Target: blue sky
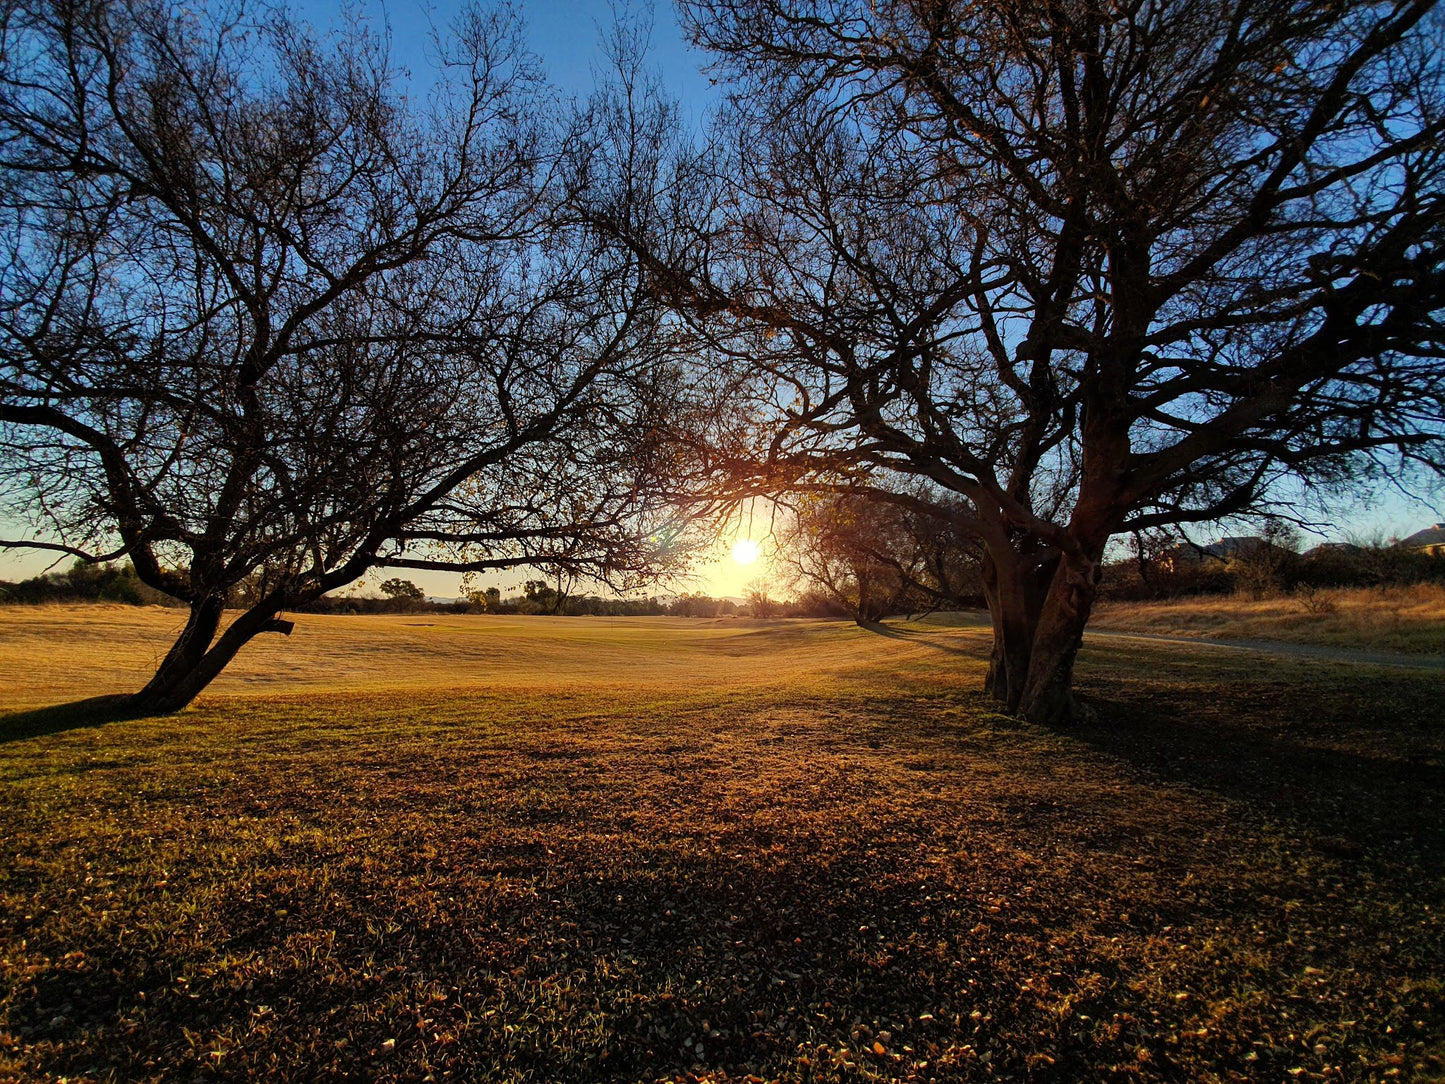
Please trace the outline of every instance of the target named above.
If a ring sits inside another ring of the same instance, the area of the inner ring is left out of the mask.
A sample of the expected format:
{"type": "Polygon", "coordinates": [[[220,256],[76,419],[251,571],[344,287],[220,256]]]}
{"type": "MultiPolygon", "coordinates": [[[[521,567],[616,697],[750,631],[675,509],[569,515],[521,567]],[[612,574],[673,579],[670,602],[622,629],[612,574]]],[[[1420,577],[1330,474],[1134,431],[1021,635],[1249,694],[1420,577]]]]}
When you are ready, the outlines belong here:
{"type": "MultiPolygon", "coordinates": [[[[525,0],[512,5],[522,16],[530,49],[541,59],[550,81],[570,96],[585,97],[594,85],[594,72],[606,62],[598,46],[617,15],[651,22],[651,61],[671,93],[694,119],[700,119],[717,90],[700,70],[706,59],[687,45],[680,30],[670,1],[652,5],[634,0],[631,4],[589,0],[525,0]]],[[[386,2],[362,2],[356,6],[376,30],[386,30],[395,62],[420,77],[429,69],[432,27],[445,29],[461,5],[456,2],[423,3],[416,0],[390,0],[386,2]]],[[[349,19],[351,8],[320,0],[296,0],[292,8],[320,33],[336,26],[338,19],[349,19]]]]}

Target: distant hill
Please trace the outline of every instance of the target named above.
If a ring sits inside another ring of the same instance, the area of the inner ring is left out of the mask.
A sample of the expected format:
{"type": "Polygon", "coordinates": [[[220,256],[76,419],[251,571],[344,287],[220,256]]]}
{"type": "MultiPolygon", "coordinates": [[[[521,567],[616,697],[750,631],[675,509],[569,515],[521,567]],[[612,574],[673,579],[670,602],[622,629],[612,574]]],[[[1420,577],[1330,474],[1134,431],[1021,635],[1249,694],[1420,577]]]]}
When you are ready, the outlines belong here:
{"type": "Polygon", "coordinates": [[[1408,548],[1422,550],[1432,553],[1445,552],[1445,523],[1437,523],[1430,527],[1419,531],[1401,540],[1400,545],[1408,548]]]}

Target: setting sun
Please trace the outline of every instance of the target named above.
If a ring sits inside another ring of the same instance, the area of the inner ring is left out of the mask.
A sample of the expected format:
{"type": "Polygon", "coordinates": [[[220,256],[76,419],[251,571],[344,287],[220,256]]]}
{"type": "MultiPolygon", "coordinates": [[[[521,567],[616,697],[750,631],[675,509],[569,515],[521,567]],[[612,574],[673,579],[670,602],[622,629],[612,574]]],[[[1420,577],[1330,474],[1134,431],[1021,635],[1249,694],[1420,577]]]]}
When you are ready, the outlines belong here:
{"type": "Polygon", "coordinates": [[[741,539],[733,547],[731,552],[734,559],[739,565],[749,565],[756,561],[761,553],[758,544],[750,539],[741,539]]]}

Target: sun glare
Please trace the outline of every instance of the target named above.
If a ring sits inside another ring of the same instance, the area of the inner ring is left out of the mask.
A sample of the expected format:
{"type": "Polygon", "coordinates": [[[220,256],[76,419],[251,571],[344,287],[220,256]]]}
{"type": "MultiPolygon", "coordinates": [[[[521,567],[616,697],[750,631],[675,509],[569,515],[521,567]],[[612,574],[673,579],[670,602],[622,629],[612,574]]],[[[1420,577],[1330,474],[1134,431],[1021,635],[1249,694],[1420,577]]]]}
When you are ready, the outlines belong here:
{"type": "Polygon", "coordinates": [[[758,544],[750,539],[741,539],[732,547],[732,556],[739,565],[749,565],[756,561],[761,553],[758,544]]]}

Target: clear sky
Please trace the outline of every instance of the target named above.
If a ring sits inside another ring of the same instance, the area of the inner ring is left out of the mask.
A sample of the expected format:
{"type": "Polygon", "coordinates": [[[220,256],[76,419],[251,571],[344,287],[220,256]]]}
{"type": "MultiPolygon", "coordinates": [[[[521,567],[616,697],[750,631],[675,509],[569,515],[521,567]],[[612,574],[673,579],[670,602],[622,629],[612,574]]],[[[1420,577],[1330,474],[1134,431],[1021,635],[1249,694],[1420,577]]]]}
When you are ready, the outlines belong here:
{"type": "MultiPolygon", "coordinates": [[[[529,47],[541,60],[550,81],[567,94],[584,98],[592,89],[597,71],[606,64],[600,45],[617,17],[651,23],[650,58],[665,85],[693,119],[699,121],[718,92],[700,68],[706,60],[685,42],[669,0],[656,4],[601,0],[522,0],[511,5],[521,14],[529,47]]],[[[324,0],[293,0],[292,8],[321,34],[357,10],[377,31],[386,30],[395,62],[423,80],[431,64],[433,28],[444,30],[462,4],[452,0],[427,3],[416,0],[365,0],[346,7],[324,0]]]]}
{"type": "MultiPolygon", "coordinates": [[[[529,47],[539,56],[552,82],[566,94],[585,98],[605,62],[600,45],[616,14],[651,19],[651,60],[669,93],[679,101],[685,118],[699,125],[719,95],[703,70],[707,58],[691,50],[682,37],[671,3],[609,3],[604,0],[528,0],[517,5],[524,19],[529,47]]],[[[453,2],[420,3],[396,0],[343,7],[320,0],[301,0],[293,8],[321,33],[358,13],[389,33],[394,61],[421,79],[428,68],[433,27],[444,27],[460,5],[453,2]]],[[[1380,487],[1313,518],[1332,525],[1317,540],[1382,539],[1404,536],[1445,517],[1445,501],[1412,501],[1393,487],[1380,487]]],[[[699,590],[715,595],[744,596],[750,583],[768,574],[768,525],[758,522],[749,530],[745,521],[720,542],[714,559],[700,564],[692,581],[664,589],[665,593],[699,590]],[[748,564],[739,564],[730,554],[735,541],[750,534],[761,544],[761,557],[748,564]]],[[[38,573],[54,561],[54,556],[22,551],[0,551],[0,579],[18,579],[38,573]]],[[[432,595],[451,597],[459,593],[459,576],[439,573],[403,573],[432,595]]],[[[498,585],[507,594],[519,591],[526,572],[475,576],[472,589],[498,585]]],[[[372,573],[368,581],[373,584],[393,573],[372,573]]],[[[0,523],[7,535],[17,530],[13,524],[0,523]]],[[[1212,537],[1211,532],[1195,530],[1198,538],[1212,537]]],[[[1307,534],[1306,547],[1316,540],[1307,534]]]]}

